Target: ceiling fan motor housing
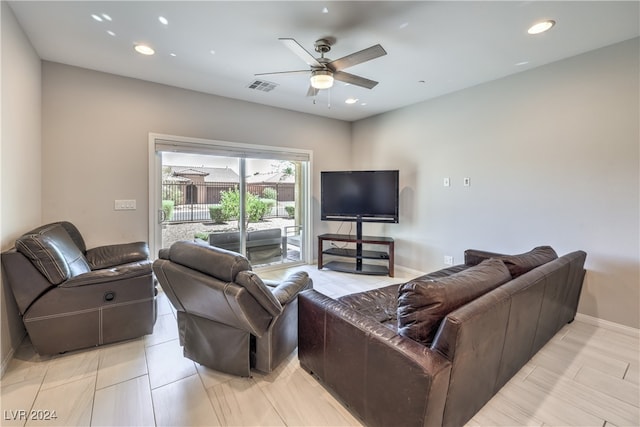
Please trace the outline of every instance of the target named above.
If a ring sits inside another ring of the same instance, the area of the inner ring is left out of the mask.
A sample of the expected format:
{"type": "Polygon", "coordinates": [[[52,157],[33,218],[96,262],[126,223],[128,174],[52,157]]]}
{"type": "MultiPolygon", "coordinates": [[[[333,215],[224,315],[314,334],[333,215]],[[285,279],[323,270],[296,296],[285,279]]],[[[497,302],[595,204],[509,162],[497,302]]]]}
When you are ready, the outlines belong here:
{"type": "Polygon", "coordinates": [[[329,41],[325,39],[319,39],[314,43],[315,49],[315,51],[320,52],[318,53],[324,54],[330,51],[331,49],[331,45],[329,41]]]}

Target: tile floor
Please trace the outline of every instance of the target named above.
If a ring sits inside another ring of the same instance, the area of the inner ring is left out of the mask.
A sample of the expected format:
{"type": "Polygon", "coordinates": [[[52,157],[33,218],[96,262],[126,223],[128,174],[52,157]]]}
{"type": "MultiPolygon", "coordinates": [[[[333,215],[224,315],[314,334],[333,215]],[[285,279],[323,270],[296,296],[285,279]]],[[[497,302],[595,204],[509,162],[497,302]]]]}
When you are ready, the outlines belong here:
{"type": "MultiPolygon", "coordinates": [[[[136,340],[50,357],[39,357],[27,340],[20,346],[1,381],[0,425],[77,426],[343,426],[357,426],[361,423],[312,377],[300,368],[295,352],[275,371],[268,375],[254,372],[252,378],[238,378],[208,369],[184,358],[178,340],[175,313],[164,295],[160,293],[158,318],[153,334],[136,340]],[[51,416],[54,410],[56,418],[47,420],[31,419],[51,416]]],[[[609,329],[575,321],[561,331],[469,422],[469,426],[519,425],[591,426],[610,426],[639,425],[639,340],[636,331],[609,329]]],[[[317,270],[312,266],[300,266],[289,270],[305,269],[313,277],[315,289],[333,297],[400,282],[419,273],[397,269],[397,277],[361,276],[317,270]]],[[[277,279],[286,276],[286,271],[272,270],[260,273],[265,278],[277,279]]]]}

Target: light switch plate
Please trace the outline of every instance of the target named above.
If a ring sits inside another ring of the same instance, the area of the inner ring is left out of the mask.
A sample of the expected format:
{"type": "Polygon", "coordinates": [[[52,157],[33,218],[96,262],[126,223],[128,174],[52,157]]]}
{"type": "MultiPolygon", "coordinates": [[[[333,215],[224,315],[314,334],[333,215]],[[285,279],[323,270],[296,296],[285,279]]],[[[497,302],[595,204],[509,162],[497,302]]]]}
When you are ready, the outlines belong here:
{"type": "Polygon", "coordinates": [[[114,205],[114,210],[136,210],[136,200],[115,200],[114,205]]]}

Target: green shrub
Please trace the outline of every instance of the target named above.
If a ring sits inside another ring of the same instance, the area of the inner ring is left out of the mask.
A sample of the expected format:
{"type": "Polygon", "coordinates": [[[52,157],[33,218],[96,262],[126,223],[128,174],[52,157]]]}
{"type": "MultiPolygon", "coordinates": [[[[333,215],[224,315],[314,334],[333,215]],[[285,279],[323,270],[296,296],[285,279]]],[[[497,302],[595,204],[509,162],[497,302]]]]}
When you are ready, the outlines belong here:
{"type": "Polygon", "coordinates": [[[162,209],[164,213],[164,221],[171,221],[173,217],[173,215],[175,203],[173,200],[163,200],[162,203],[162,209]]]}
{"type": "Polygon", "coordinates": [[[249,222],[257,222],[261,220],[268,211],[267,203],[265,203],[264,199],[260,199],[256,196],[250,194],[248,195],[247,206],[247,211],[249,222]],[[249,196],[254,196],[250,198],[249,196]]]}
{"type": "Polygon", "coordinates": [[[238,219],[239,215],[239,204],[240,196],[238,188],[233,189],[235,190],[221,191],[221,201],[220,205],[222,208],[223,214],[229,219],[238,219]]]}
{"type": "MultiPolygon", "coordinates": [[[[227,219],[239,219],[240,211],[239,203],[240,201],[240,197],[239,188],[234,188],[236,189],[221,192],[221,205],[223,214],[225,215],[227,219]]],[[[264,216],[267,211],[267,205],[255,195],[247,192],[245,204],[245,208],[247,213],[247,222],[257,222],[264,216]]]]}
{"type": "Polygon", "coordinates": [[[276,206],[276,202],[277,203],[275,199],[267,198],[262,198],[264,199],[259,199],[266,205],[265,214],[270,213],[272,209],[276,206]]]}
{"type": "Polygon", "coordinates": [[[209,237],[209,233],[203,232],[197,232],[194,234],[194,238],[203,240],[208,242],[209,237]]]}
{"type": "Polygon", "coordinates": [[[285,210],[290,218],[294,218],[295,216],[295,207],[293,206],[285,206],[285,210]]]}
{"type": "Polygon", "coordinates": [[[216,224],[221,224],[228,220],[229,219],[225,214],[224,210],[222,206],[218,204],[214,205],[209,206],[209,214],[212,221],[216,224]]]}
{"type": "Polygon", "coordinates": [[[267,187],[263,190],[262,194],[263,198],[268,199],[273,199],[274,201],[277,200],[277,190],[271,187],[267,187]]]}

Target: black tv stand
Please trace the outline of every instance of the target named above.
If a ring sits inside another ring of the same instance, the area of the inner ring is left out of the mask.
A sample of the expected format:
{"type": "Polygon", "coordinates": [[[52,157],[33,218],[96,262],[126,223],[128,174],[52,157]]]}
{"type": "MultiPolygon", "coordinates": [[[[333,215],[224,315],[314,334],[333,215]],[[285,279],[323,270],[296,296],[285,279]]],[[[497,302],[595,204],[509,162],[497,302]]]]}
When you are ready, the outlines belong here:
{"type": "Polygon", "coordinates": [[[331,270],[358,274],[381,275],[385,275],[394,276],[394,238],[375,236],[362,236],[362,221],[357,221],[356,236],[343,234],[323,234],[318,236],[318,269],[327,268],[331,270]],[[356,244],[355,249],[351,248],[334,248],[324,249],[323,241],[334,241],[352,243],[356,244]],[[350,262],[332,261],[324,264],[323,259],[323,255],[330,255],[351,258],[355,258],[355,262],[350,262]],[[388,252],[367,250],[363,250],[363,244],[369,244],[384,245],[388,246],[388,252]],[[375,259],[388,261],[388,266],[377,264],[367,264],[362,261],[367,259],[371,260],[375,259]]]}

